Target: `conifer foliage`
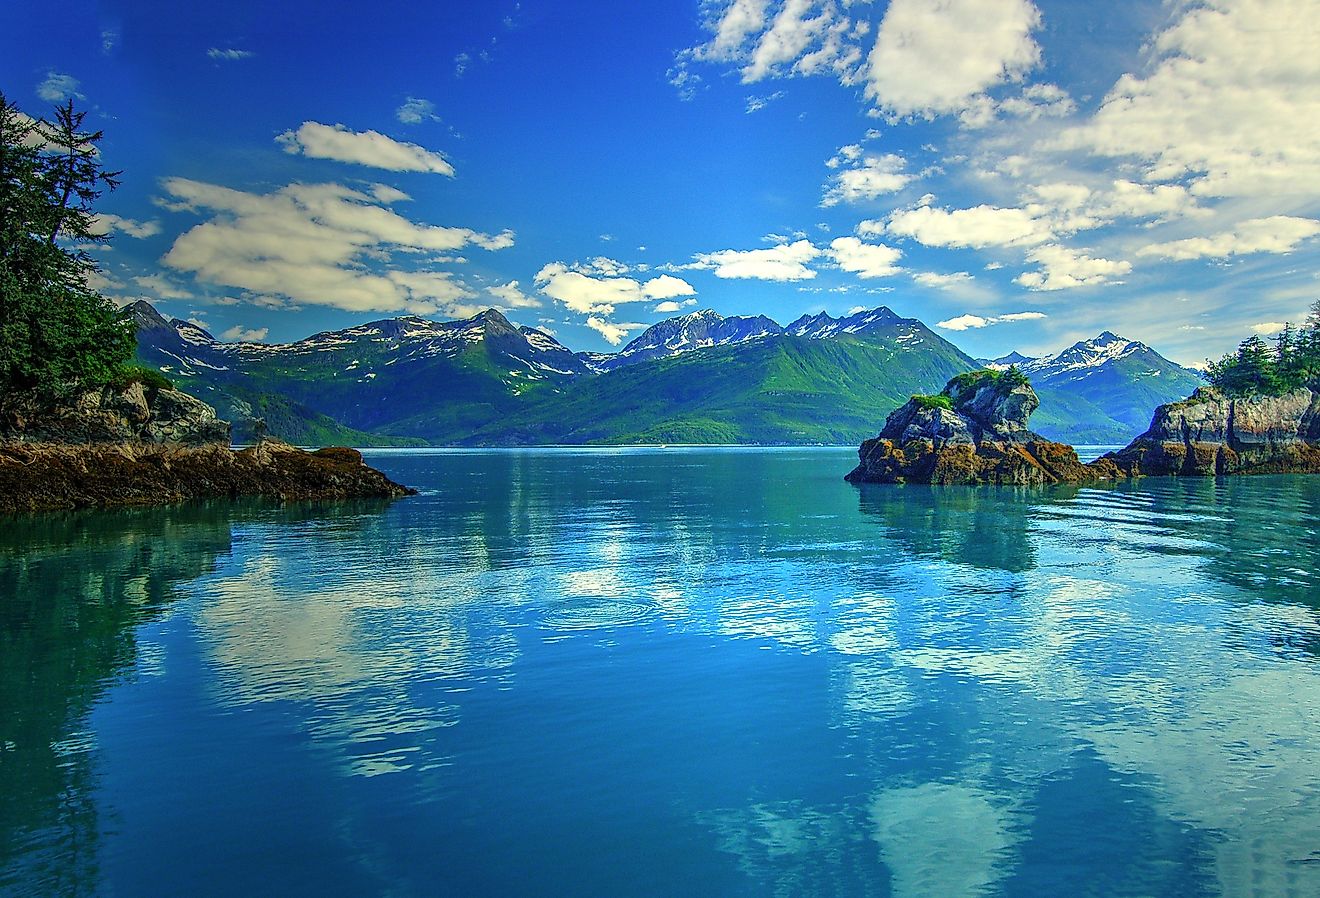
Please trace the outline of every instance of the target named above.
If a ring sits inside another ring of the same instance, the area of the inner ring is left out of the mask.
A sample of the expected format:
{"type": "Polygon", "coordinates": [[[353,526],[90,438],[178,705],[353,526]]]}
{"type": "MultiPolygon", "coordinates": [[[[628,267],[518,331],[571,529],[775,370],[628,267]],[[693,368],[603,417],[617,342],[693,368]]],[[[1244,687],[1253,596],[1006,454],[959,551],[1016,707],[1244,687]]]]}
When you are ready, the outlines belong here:
{"type": "Polygon", "coordinates": [[[88,277],[98,269],[83,247],[106,239],[99,231],[93,205],[105,191],[118,187],[118,173],[104,169],[97,145],[103,135],[84,126],[85,112],[76,110],[71,100],[56,108],[51,119],[30,119],[0,92],[0,394],[33,388],[49,394],[108,383],[120,377],[135,348],[133,328],[111,302],[88,286],[88,277]]]}
{"type": "Polygon", "coordinates": [[[1275,337],[1272,345],[1256,334],[1241,343],[1237,351],[1208,364],[1206,374],[1210,383],[1231,396],[1267,395],[1278,396],[1302,387],[1320,388],[1320,301],[1316,301],[1301,328],[1288,323],[1275,337]]]}

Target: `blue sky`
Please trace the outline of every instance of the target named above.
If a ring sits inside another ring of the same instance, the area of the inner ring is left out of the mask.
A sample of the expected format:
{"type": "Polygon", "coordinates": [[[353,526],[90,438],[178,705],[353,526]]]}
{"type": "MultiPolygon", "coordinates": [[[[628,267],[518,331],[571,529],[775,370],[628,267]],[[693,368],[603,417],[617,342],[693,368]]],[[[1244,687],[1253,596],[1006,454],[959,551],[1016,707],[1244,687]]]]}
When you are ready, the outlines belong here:
{"type": "Polygon", "coordinates": [[[0,90],[32,116],[71,95],[106,132],[105,163],[124,170],[124,186],[100,204],[111,239],[97,286],[121,302],[142,297],[231,339],[293,340],[316,331],[407,313],[449,319],[497,305],[517,321],[549,329],[571,348],[606,350],[662,318],[699,308],[791,320],[802,314],[883,305],[924,320],[973,355],[1050,352],[1106,329],[1147,342],[1184,364],[1222,354],[1244,336],[1302,319],[1320,287],[1320,1],[1104,2],[1047,0],[721,0],[626,4],[572,0],[404,3],[13,3],[0,8],[0,90]]]}

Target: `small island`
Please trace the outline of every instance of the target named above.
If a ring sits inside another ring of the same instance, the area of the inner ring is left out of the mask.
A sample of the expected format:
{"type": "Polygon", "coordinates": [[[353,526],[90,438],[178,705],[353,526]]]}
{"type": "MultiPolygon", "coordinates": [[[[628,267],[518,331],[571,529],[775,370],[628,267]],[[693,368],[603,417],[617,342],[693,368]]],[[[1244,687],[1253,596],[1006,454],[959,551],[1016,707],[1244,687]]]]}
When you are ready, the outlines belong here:
{"type": "Polygon", "coordinates": [[[1091,480],[1114,476],[1107,466],[1082,465],[1073,447],[1048,440],[1029,430],[1028,419],[1041,403],[1028,381],[1014,366],[1004,371],[984,370],[963,374],[951,379],[939,395],[917,395],[891,414],[878,437],[865,441],[859,450],[859,465],[845,477],[849,482],[1037,485],[1091,480]]]}
{"type": "Polygon", "coordinates": [[[938,396],[916,395],[888,417],[880,435],[861,444],[858,466],[845,477],[848,482],[1028,485],[1101,481],[1144,476],[1212,476],[1246,474],[1320,473],[1320,305],[1317,301],[1303,327],[1285,326],[1272,347],[1256,335],[1243,342],[1237,351],[1207,365],[1208,386],[1197,389],[1189,398],[1157,407],[1149,428],[1123,449],[1083,465],[1072,447],[1044,439],[1028,429],[1028,418],[1041,404],[1026,376],[1016,369],[974,371],[952,378],[938,396]]]}
{"type": "Polygon", "coordinates": [[[168,504],[189,499],[261,496],[285,501],[400,496],[413,492],[364,464],[357,450],[336,447],[308,453],[276,440],[262,440],[247,450],[230,449],[230,427],[208,405],[176,389],[161,373],[131,363],[137,339],[130,318],[88,285],[97,268],[83,246],[105,241],[92,208],[97,197],[119,185],[119,173],[105,170],[97,146],[103,133],[86,129],[71,101],[56,109],[52,120],[27,118],[0,93],[0,292],[0,514],[97,506],[168,504]]]}

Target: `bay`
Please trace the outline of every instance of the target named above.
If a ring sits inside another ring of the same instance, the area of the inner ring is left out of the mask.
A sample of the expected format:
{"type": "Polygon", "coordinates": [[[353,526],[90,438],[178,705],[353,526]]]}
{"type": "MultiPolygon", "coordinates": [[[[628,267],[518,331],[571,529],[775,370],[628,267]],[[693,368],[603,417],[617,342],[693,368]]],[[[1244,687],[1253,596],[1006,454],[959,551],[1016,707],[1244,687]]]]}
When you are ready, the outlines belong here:
{"type": "Polygon", "coordinates": [[[56,515],[7,521],[0,535],[0,891],[6,894],[557,895],[1320,895],[1320,478],[1161,479],[1101,488],[1032,489],[846,485],[850,449],[667,449],[368,452],[370,462],[423,494],[398,502],[278,507],[249,503],[56,515]]]}

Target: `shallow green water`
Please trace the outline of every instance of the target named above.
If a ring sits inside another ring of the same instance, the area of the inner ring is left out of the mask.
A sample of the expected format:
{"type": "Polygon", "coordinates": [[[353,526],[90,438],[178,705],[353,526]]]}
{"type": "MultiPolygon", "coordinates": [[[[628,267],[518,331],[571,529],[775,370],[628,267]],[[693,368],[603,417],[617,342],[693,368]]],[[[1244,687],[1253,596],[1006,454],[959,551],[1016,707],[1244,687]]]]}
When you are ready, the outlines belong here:
{"type": "Polygon", "coordinates": [[[1320,895],[1320,477],[1151,482],[1113,488],[1039,490],[847,486],[852,452],[835,450],[520,451],[374,454],[373,462],[424,494],[398,503],[279,509],[255,504],[9,520],[0,532],[0,892],[7,894],[556,895],[1320,895]]]}

